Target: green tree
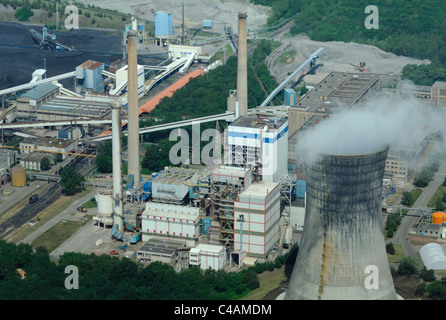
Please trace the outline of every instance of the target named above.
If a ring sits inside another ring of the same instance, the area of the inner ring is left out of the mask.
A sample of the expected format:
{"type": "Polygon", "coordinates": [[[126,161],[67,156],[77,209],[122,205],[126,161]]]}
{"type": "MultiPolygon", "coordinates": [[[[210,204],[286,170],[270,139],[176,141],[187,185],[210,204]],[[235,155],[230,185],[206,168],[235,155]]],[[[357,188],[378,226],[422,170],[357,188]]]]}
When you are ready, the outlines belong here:
{"type": "Polygon", "coordinates": [[[421,171],[415,174],[414,181],[414,185],[420,187],[426,187],[432,179],[434,177],[434,173],[430,170],[426,169],[422,169],[421,171]]]}
{"type": "Polygon", "coordinates": [[[20,21],[28,21],[30,17],[34,15],[34,12],[28,7],[23,7],[21,8],[16,10],[14,14],[15,17],[20,21]]]}
{"type": "Polygon", "coordinates": [[[424,295],[425,292],[427,287],[425,282],[423,282],[419,284],[416,289],[415,294],[415,295],[420,296],[424,295]]]}
{"type": "Polygon", "coordinates": [[[399,275],[404,275],[409,276],[417,272],[418,270],[417,262],[416,262],[415,258],[407,256],[402,258],[401,259],[399,264],[398,271],[397,271],[399,275]]]}
{"type": "Polygon", "coordinates": [[[61,178],[60,183],[62,187],[63,187],[62,192],[67,195],[73,195],[79,192],[84,189],[85,178],[80,174],[76,172],[74,167],[72,166],[68,166],[70,167],[63,168],[61,174],[61,178]]]}
{"type": "Polygon", "coordinates": [[[426,282],[432,282],[436,279],[435,275],[434,270],[427,270],[426,267],[422,267],[424,268],[420,271],[420,273],[419,277],[425,281],[426,282]]]}
{"type": "Polygon", "coordinates": [[[401,204],[407,206],[412,206],[414,201],[411,192],[406,192],[406,191],[402,193],[402,195],[401,204]]]}
{"type": "Polygon", "coordinates": [[[394,255],[395,253],[395,249],[393,243],[388,243],[386,246],[386,252],[391,255],[394,255]]]}
{"type": "Polygon", "coordinates": [[[40,162],[40,167],[42,171],[46,171],[46,170],[50,169],[51,165],[50,161],[48,157],[43,157],[40,162]]]}
{"type": "Polygon", "coordinates": [[[98,149],[97,156],[95,160],[96,164],[98,167],[99,172],[104,173],[111,173],[112,171],[112,152],[113,154],[112,142],[113,141],[109,140],[104,143],[98,147],[98,149]]]}

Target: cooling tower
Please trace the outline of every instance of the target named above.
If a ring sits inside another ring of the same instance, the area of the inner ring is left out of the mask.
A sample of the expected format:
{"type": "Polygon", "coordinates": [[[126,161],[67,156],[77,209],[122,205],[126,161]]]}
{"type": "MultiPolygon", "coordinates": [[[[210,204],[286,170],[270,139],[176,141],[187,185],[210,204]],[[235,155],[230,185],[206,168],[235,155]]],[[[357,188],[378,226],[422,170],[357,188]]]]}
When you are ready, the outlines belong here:
{"type": "Polygon", "coordinates": [[[247,13],[241,11],[238,16],[238,40],[237,51],[238,49],[237,58],[237,100],[239,103],[240,110],[239,111],[241,116],[246,116],[248,107],[248,96],[247,73],[247,13]]]}
{"type": "Polygon", "coordinates": [[[328,300],[354,300],[397,299],[386,254],[381,213],[382,185],[385,164],[388,148],[378,152],[364,155],[345,156],[339,155],[321,155],[315,160],[304,159],[307,191],[307,202],[304,228],[296,262],[285,298],[291,300],[301,299],[328,300]]]}

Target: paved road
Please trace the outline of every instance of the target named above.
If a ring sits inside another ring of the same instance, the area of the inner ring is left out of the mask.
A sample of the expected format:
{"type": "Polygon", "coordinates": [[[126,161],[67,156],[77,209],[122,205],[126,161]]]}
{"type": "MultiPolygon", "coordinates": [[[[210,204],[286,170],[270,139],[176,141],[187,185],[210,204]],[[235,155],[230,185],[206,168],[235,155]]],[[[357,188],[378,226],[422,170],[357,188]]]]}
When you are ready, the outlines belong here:
{"type": "MultiPolygon", "coordinates": [[[[21,241],[21,242],[30,244],[39,236],[61,221],[62,220],[67,220],[72,219],[73,212],[77,212],[77,208],[92,198],[97,193],[96,188],[90,192],[80,199],[72,203],[69,207],[37,229],[32,233],[21,241]]],[[[88,212],[90,214],[97,212],[97,208],[89,209],[88,212]]]]}
{"type": "MultiPolygon", "coordinates": [[[[416,254],[417,250],[412,246],[407,238],[407,235],[410,229],[417,221],[420,216],[421,212],[413,210],[408,213],[403,219],[397,231],[394,236],[389,242],[393,242],[401,244],[404,250],[406,256],[413,256],[416,254]]],[[[422,192],[412,207],[413,208],[427,208],[428,203],[439,187],[443,183],[446,173],[446,159],[442,164],[437,172],[434,177],[433,181],[430,182],[428,186],[422,189],[422,192]]]]}
{"type": "Polygon", "coordinates": [[[21,210],[16,214],[8,219],[0,225],[0,239],[6,239],[11,232],[20,227],[24,224],[36,217],[40,212],[44,210],[61,196],[61,189],[58,183],[53,183],[45,190],[41,193],[38,200],[34,203],[29,203],[21,210]]]}

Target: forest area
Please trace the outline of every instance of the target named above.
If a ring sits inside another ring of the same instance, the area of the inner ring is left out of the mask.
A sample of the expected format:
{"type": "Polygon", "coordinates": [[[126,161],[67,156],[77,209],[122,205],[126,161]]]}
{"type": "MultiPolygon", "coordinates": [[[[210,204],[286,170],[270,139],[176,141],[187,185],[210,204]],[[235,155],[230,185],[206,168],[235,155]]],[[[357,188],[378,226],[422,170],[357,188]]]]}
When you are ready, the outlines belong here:
{"type": "Polygon", "coordinates": [[[411,80],[417,85],[431,85],[438,80],[446,80],[446,25],[444,21],[444,14],[446,10],[446,2],[441,0],[377,0],[372,3],[365,0],[327,0],[315,1],[293,0],[251,0],[251,3],[271,6],[272,10],[267,23],[270,26],[276,25],[282,21],[294,16],[294,25],[289,32],[293,35],[304,33],[312,39],[318,41],[336,41],[353,42],[375,46],[385,51],[400,55],[421,59],[429,59],[432,64],[422,65],[406,65],[403,70],[402,78],[411,80]],[[366,29],[364,23],[367,16],[364,9],[371,4],[375,5],[378,9],[379,19],[379,29],[366,29]]]}
{"type": "Polygon", "coordinates": [[[285,274],[290,278],[298,250],[297,244],[293,246],[290,251],[272,261],[261,263],[238,272],[216,271],[211,269],[203,270],[199,268],[193,267],[176,272],[172,266],[159,262],[154,262],[147,265],[125,258],[120,258],[107,255],[85,254],[70,252],[63,254],[57,262],[51,261],[48,250],[42,246],[34,249],[28,244],[17,244],[0,241],[0,300],[235,300],[241,298],[249,292],[259,287],[258,273],[272,271],[285,265],[285,274]],[[75,266],[79,273],[79,285],[77,289],[66,289],[65,282],[68,275],[65,271],[67,266],[75,266]]]}

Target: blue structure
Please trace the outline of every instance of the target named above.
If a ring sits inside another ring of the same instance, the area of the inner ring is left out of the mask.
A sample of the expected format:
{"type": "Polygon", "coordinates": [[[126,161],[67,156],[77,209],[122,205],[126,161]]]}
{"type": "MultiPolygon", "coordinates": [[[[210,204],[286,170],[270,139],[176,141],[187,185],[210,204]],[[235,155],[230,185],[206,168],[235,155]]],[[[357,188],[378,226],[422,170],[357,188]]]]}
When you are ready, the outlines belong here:
{"type": "Polygon", "coordinates": [[[292,105],[296,104],[296,94],[295,90],[291,89],[284,89],[284,97],[285,105],[289,106],[292,105]]]}
{"type": "Polygon", "coordinates": [[[173,27],[172,12],[159,11],[155,13],[155,37],[158,38],[165,38],[169,37],[173,35],[173,27]]]}
{"type": "MultiPolygon", "coordinates": [[[[306,180],[296,180],[296,184],[295,191],[296,200],[303,201],[305,201],[306,185],[306,180]]],[[[294,191],[293,194],[294,196],[294,191]]]]}
{"type": "Polygon", "coordinates": [[[213,25],[211,20],[203,20],[203,29],[212,29],[212,25],[213,25]]]}

